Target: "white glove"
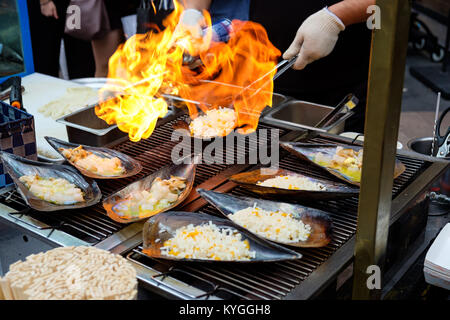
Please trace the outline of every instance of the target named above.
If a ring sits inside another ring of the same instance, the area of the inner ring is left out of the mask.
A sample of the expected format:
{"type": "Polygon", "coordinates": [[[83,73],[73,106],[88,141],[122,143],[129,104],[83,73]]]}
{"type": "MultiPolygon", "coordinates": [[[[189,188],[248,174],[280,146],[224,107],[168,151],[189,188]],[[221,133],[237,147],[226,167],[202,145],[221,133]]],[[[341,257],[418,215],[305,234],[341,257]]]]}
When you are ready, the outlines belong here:
{"type": "Polygon", "coordinates": [[[338,34],[345,29],[345,26],[340,19],[326,8],[323,9],[308,17],[303,23],[298,30],[294,40],[288,49],[283,55],[283,59],[290,59],[298,54],[298,57],[293,67],[294,69],[299,70],[304,69],[309,63],[322,58],[330,54],[334,48],[338,39],[338,34]]]}
{"type": "Polygon", "coordinates": [[[206,24],[203,14],[199,10],[193,9],[188,9],[183,11],[181,15],[177,26],[176,25],[175,34],[180,34],[189,33],[194,38],[202,38],[203,34],[203,28],[206,24]]]}

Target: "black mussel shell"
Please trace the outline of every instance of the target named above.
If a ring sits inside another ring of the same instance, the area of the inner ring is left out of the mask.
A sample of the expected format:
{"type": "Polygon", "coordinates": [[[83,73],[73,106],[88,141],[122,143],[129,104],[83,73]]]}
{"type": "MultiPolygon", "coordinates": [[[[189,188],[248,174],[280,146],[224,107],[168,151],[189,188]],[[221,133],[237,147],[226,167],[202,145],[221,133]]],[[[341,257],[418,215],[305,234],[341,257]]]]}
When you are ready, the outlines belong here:
{"type": "Polygon", "coordinates": [[[255,251],[255,258],[248,260],[235,260],[231,262],[245,263],[260,262],[269,262],[299,259],[303,256],[301,254],[265,240],[255,236],[244,229],[234,224],[229,220],[205,214],[189,212],[182,212],[168,211],[152,217],[145,223],[143,233],[143,252],[150,257],[181,261],[212,262],[230,262],[229,260],[225,261],[220,261],[201,259],[191,259],[171,257],[161,254],[161,248],[164,242],[174,236],[178,228],[192,224],[195,226],[206,224],[210,221],[219,228],[225,228],[232,229],[242,234],[242,240],[248,240],[251,251],[255,251]]]}
{"type": "Polygon", "coordinates": [[[101,198],[101,192],[96,182],[90,178],[85,179],[77,170],[70,166],[46,163],[29,160],[6,152],[0,152],[0,155],[7,173],[11,176],[19,192],[28,205],[32,208],[38,211],[56,211],[60,210],[81,208],[91,206],[99,202],[101,198]],[[85,201],[65,205],[55,204],[41,199],[33,195],[23,183],[18,179],[24,175],[37,175],[48,178],[62,178],[77,186],[83,191],[85,201]]]}
{"type": "Polygon", "coordinates": [[[127,155],[112,149],[99,147],[94,147],[82,145],[83,149],[87,150],[100,157],[107,158],[112,158],[117,157],[121,161],[121,165],[124,167],[125,171],[118,175],[114,175],[110,176],[100,175],[93,172],[87,170],[81,167],[75,163],[68,160],[62,153],[58,148],[71,149],[81,146],[78,144],[71,143],[52,137],[45,137],[49,144],[63,157],[73,166],[75,167],[85,176],[97,179],[113,179],[129,177],[138,174],[142,170],[142,166],[140,162],[127,155]]]}
{"type": "Polygon", "coordinates": [[[325,200],[338,199],[358,196],[359,192],[358,188],[350,186],[346,184],[328,180],[309,177],[302,174],[282,169],[261,168],[252,171],[240,173],[230,176],[229,180],[257,194],[267,198],[278,199],[292,199],[319,200],[325,200]],[[294,190],[275,187],[262,186],[257,184],[258,183],[279,176],[294,176],[305,177],[314,182],[322,184],[327,189],[323,190],[294,190]]]}
{"type": "MultiPolygon", "coordinates": [[[[269,211],[275,211],[279,210],[287,213],[291,213],[295,219],[301,220],[303,223],[311,226],[311,233],[306,241],[279,243],[297,247],[320,247],[325,246],[331,241],[332,225],[332,221],[328,214],[320,210],[292,204],[259,199],[246,197],[241,197],[200,189],[196,191],[206,200],[214,206],[228,219],[228,215],[255,205],[261,209],[269,211]]],[[[254,234],[259,237],[263,237],[262,236],[254,234]]]]}
{"type": "MultiPolygon", "coordinates": [[[[310,144],[298,142],[281,142],[280,145],[285,149],[294,155],[315,165],[325,170],[331,174],[339,178],[344,181],[357,186],[360,186],[360,178],[353,177],[345,173],[341,170],[329,167],[319,163],[315,162],[315,156],[319,153],[331,156],[332,157],[335,153],[337,145],[333,144],[310,144]]],[[[397,159],[395,164],[394,179],[401,175],[406,169],[403,163],[397,159]]],[[[343,146],[346,149],[352,149],[357,152],[363,148],[360,146],[347,145],[343,146]]]]}
{"type": "Polygon", "coordinates": [[[192,189],[195,177],[196,165],[198,162],[198,155],[193,159],[189,159],[188,163],[172,164],[166,166],[143,178],[132,183],[106,198],[103,202],[103,206],[110,218],[121,223],[129,223],[145,219],[157,214],[171,209],[183,202],[190,193],[192,189]],[[150,190],[153,181],[158,177],[162,179],[168,179],[172,176],[182,177],[186,179],[186,188],[181,193],[176,202],[165,208],[143,213],[138,216],[124,216],[115,211],[115,206],[129,197],[129,195],[138,190],[150,190]]]}

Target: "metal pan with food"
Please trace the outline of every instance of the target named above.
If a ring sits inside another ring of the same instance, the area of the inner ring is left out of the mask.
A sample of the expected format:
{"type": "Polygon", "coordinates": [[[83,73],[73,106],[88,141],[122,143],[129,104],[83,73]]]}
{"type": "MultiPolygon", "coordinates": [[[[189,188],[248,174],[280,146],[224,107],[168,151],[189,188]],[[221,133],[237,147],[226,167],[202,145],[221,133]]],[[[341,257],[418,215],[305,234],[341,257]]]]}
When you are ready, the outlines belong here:
{"type": "Polygon", "coordinates": [[[328,214],[322,211],[315,209],[293,204],[277,202],[247,197],[241,197],[200,189],[196,191],[207,201],[218,209],[225,217],[259,237],[278,243],[298,247],[320,247],[325,246],[331,241],[332,225],[332,221],[328,214]]]}
{"type": "Polygon", "coordinates": [[[7,173],[11,176],[20,194],[28,205],[32,208],[39,211],[56,211],[60,210],[81,208],[91,206],[99,202],[102,196],[96,182],[90,179],[86,179],[75,169],[69,166],[43,163],[26,159],[4,152],[0,152],[0,156],[7,173]]]}
{"type": "MultiPolygon", "coordinates": [[[[331,144],[309,144],[297,142],[281,142],[280,145],[292,154],[317,166],[324,169],[333,175],[345,181],[354,185],[360,186],[362,166],[363,156],[363,147],[351,145],[342,146],[331,144]]],[[[406,169],[402,161],[396,160],[394,174],[394,179],[401,175],[406,169]]]]}
{"type": "Polygon", "coordinates": [[[303,175],[298,173],[283,169],[260,168],[255,170],[241,173],[230,176],[229,180],[263,197],[274,199],[291,199],[322,200],[340,199],[358,196],[359,192],[358,188],[350,186],[346,184],[323,179],[319,179],[303,175]]]}
{"type": "Polygon", "coordinates": [[[198,162],[198,157],[194,157],[186,164],[173,164],[166,166],[151,174],[129,185],[108,197],[103,202],[103,206],[108,216],[115,221],[122,223],[128,223],[138,221],[171,209],[175,207],[185,200],[192,189],[195,177],[196,165],[198,162]]]}
{"type": "Polygon", "coordinates": [[[186,120],[178,120],[173,124],[173,128],[178,131],[181,135],[190,137],[194,139],[207,140],[220,137],[224,137],[234,132],[237,125],[237,116],[235,110],[232,108],[221,108],[207,110],[206,113],[201,112],[193,119],[189,118],[186,120]]]}
{"type": "Polygon", "coordinates": [[[79,170],[85,176],[97,179],[112,179],[123,178],[135,175],[142,170],[142,165],[135,159],[115,150],[99,147],[93,147],[66,142],[52,137],[45,137],[48,143],[73,166],[79,170]]]}
{"type": "Polygon", "coordinates": [[[210,262],[237,262],[241,263],[266,262],[300,259],[303,255],[255,236],[226,219],[204,214],[189,212],[181,212],[169,211],[152,217],[145,223],[143,233],[143,252],[150,257],[181,261],[210,262]]]}

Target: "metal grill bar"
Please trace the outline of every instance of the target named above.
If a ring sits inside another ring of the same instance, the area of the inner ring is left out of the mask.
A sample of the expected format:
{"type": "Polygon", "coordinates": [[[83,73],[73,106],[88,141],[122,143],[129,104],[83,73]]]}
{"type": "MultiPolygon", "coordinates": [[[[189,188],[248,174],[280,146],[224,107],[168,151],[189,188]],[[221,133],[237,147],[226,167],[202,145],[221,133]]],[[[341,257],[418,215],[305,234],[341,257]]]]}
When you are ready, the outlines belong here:
{"type": "Polygon", "coordinates": [[[202,272],[202,273],[214,278],[231,286],[235,288],[256,296],[262,299],[273,298],[278,298],[278,295],[273,294],[274,289],[272,287],[260,285],[262,284],[252,280],[241,277],[237,274],[228,269],[218,268],[211,269],[209,268],[202,268],[199,270],[206,270],[202,272]],[[263,290],[264,286],[266,290],[263,290]]]}
{"type": "MultiPolygon", "coordinates": [[[[204,277],[215,281],[219,284],[225,287],[232,292],[240,292],[244,293],[248,296],[252,296],[258,299],[266,300],[270,298],[254,291],[260,291],[256,288],[245,284],[241,286],[235,282],[232,282],[233,278],[227,277],[207,269],[201,268],[194,270],[191,268],[189,268],[191,272],[197,273],[204,277]]],[[[271,296],[270,294],[267,295],[271,296]]]]}

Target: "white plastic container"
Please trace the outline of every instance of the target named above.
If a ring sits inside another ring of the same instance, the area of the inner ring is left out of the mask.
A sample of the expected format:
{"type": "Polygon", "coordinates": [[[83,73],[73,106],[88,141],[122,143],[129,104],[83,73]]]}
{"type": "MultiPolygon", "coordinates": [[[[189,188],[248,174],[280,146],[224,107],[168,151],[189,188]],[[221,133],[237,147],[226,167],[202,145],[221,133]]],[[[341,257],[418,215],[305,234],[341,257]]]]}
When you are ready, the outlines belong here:
{"type": "Polygon", "coordinates": [[[450,290],[450,223],[447,223],[445,227],[441,231],[437,237],[428,251],[425,258],[424,267],[424,271],[425,279],[427,283],[441,287],[450,290]]]}

